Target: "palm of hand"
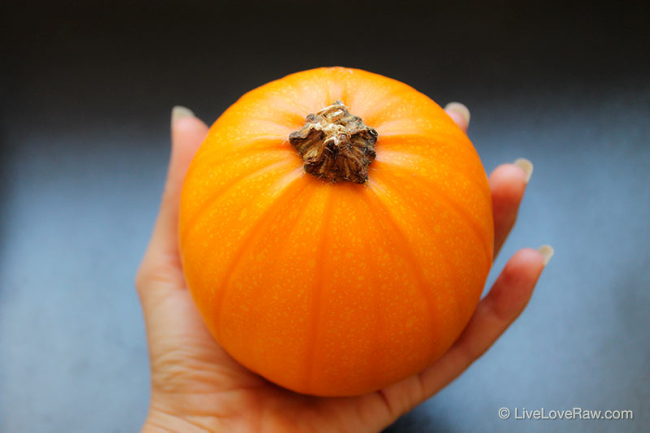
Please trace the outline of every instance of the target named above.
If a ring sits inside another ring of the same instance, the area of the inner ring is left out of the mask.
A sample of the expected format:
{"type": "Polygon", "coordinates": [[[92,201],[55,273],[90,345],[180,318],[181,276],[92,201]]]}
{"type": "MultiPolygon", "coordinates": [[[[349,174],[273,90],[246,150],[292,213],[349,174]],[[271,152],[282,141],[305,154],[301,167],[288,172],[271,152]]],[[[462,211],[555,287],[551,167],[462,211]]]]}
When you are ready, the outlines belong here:
{"type": "MultiPolygon", "coordinates": [[[[377,431],[387,426],[401,415],[440,390],[459,375],[477,358],[485,352],[525,307],[546,261],[550,258],[548,249],[523,249],[513,256],[490,292],[480,303],[468,326],[449,352],[424,371],[379,391],[357,397],[321,398],[297,394],[277,386],[241,366],[224,351],[207,331],[186,287],[178,252],[176,229],[181,184],[190,161],[207,131],[207,126],[185,109],[176,108],[172,124],[172,154],[166,186],[159,215],[150,244],[137,276],[136,284],[141,298],[147,329],[152,372],[152,393],[150,411],[144,430],[151,431],[377,431]]],[[[493,197],[495,228],[495,256],[513,225],[527,181],[527,173],[515,164],[503,164],[491,174],[490,181],[493,197]]],[[[468,121],[450,105],[447,112],[465,130],[468,121]]]]}

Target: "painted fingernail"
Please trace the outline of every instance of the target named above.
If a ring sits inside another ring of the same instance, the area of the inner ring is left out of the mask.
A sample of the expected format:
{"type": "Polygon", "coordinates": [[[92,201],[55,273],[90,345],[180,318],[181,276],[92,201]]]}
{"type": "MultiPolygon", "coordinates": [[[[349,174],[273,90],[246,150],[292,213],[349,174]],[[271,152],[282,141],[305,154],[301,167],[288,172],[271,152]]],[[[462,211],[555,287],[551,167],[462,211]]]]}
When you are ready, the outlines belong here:
{"type": "Polygon", "coordinates": [[[173,124],[179,120],[186,117],[195,117],[194,113],[189,109],[183,106],[177,105],[172,108],[171,121],[172,125],[173,124]]]}
{"type": "Polygon", "coordinates": [[[549,245],[543,245],[538,248],[538,251],[542,256],[544,260],[544,265],[546,266],[554,255],[554,249],[549,245]]]}
{"type": "Polygon", "coordinates": [[[518,158],[520,159],[515,160],[513,164],[517,166],[523,170],[525,172],[526,176],[526,183],[528,183],[532,175],[533,171],[533,166],[532,162],[527,159],[523,158],[518,158]]]}
{"type": "Polygon", "coordinates": [[[445,106],[445,110],[453,111],[461,116],[465,121],[468,126],[470,122],[470,112],[468,108],[464,104],[457,102],[450,102],[445,106]]]}

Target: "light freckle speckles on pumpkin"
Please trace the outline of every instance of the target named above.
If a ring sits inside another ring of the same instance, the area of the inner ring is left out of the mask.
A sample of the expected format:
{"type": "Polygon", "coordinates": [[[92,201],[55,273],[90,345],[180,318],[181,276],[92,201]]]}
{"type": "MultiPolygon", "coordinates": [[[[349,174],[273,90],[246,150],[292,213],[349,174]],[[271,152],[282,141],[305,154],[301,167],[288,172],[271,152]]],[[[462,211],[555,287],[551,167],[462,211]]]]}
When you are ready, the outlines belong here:
{"type": "Polygon", "coordinates": [[[292,75],[249,92],[218,119],[188,170],[181,201],[180,238],[186,280],[209,329],[225,350],[243,365],[292,390],[320,395],[351,395],[375,390],[424,367],[440,356],[459,335],[480,296],[491,259],[492,228],[491,201],[486,175],[469,140],[437,104],[405,84],[363,71],[335,68],[325,68],[292,75]],[[368,165],[367,180],[362,185],[351,182],[329,183],[304,172],[304,160],[290,144],[289,134],[302,128],[308,115],[332,104],[337,98],[379,135],[375,145],[376,158],[368,165]]]}

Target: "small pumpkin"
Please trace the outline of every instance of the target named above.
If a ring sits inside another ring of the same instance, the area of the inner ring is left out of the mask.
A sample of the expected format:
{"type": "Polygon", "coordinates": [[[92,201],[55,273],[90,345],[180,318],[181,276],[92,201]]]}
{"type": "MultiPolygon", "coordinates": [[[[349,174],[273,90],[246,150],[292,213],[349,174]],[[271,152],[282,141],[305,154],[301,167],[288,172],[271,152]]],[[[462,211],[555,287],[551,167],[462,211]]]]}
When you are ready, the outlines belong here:
{"type": "Polygon", "coordinates": [[[470,140],[434,101],[405,84],[367,71],[336,67],[299,72],[257,88],[244,95],[217,120],[191,163],[183,186],[180,217],[181,256],[187,283],[208,329],[223,348],[241,364],[273,382],[296,392],[321,396],[355,395],[377,390],[420,371],[447,351],[463,330],[476,307],[492,263],[493,229],[491,197],[484,168],[470,140]]]}

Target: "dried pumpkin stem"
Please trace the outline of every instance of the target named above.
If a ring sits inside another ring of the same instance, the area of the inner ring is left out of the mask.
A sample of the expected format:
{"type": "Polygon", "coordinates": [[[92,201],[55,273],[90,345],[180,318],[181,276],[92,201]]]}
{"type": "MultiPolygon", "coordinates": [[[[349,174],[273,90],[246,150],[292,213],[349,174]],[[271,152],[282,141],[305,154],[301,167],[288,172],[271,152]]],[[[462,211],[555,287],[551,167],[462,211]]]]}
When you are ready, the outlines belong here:
{"type": "Polygon", "coordinates": [[[288,139],[303,159],[305,171],[315,176],[334,182],[348,181],[361,184],[365,183],[368,179],[368,167],[375,158],[375,146],[378,135],[376,130],[365,125],[360,117],[350,114],[346,106],[341,101],[337,101],[333,104],[324,108],[315,114],[309,114],[306,118],[306,122],[303,128],[290,134],[288,139]]]}

